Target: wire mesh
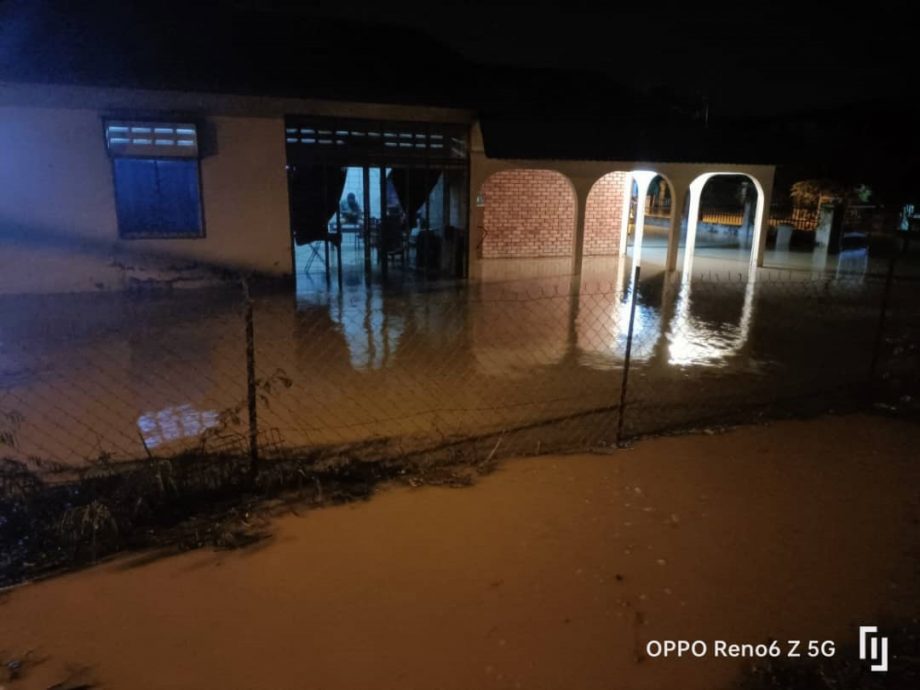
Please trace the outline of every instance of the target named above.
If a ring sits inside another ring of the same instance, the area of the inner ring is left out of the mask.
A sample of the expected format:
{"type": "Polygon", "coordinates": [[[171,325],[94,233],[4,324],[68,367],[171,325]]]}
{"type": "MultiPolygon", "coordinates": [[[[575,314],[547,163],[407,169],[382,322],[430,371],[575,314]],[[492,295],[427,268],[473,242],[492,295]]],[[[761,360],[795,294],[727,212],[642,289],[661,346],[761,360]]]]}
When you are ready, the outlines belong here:
{"type": "Polygon", "coordinates": [[[362,286],[295,301],[288,293],[266,292],[251,298],[254,387],[247,391],[246,294],[237,285],[211,290],[5,298],[0,306],[4,326],[0,346],[0,456],[41,468],[79,467],[98,460],[114,462],[193,454],[247,456],[251,431],[256,437],[258,458],[337,452],[374,460],[438,453],[458,458],[590,449],[615,443],[621,414],[625,437],[830,408],[867,398],[874,344],[884,328],[877,378],[901,382],[917,374],[918,317],[913,282],[870,278],[789,280],[699,279],[688,282],[661,273],[638,283],[576,284],[575,288],[519,282],[512,287],[473,285],[408,293],[362,286]],[[628,390],[620,408],[631,299],[636,299],[628,390]],[[253,397],[259,426],[251,430],[248,408],[253,397]],[[887,320],[880,321],[884,290],[889,292],[887,320]]]}

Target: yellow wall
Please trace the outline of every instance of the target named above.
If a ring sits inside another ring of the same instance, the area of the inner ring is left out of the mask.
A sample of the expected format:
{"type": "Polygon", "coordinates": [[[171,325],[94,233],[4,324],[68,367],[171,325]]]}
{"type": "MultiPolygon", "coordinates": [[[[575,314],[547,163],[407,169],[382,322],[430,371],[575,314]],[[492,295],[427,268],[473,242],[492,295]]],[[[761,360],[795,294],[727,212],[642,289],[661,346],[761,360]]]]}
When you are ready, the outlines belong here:
{"type": "Polygon", "coordinates": [[[471,112],[446,108],[166,91],[150,91],[57,85],[0,83],[0,294],[70,292],[125,289],[145,280],[190,287],[214,280],[211,268],[257,271],[285,277],[292,271],[290,230],[284,143],[284,115],[293,114],[462,123],[471,122],[471,112]],[[197,239],[120,240],[118,236],[111,165],[104,143],[103,116],[131,119],[194,120],[205,124],[198,137],[202,145],[201,177],[206,237],[197,239]]]}
{"type": "Polygon", "coordinates": [[[203,273],[193,266],[200,263],[236,269],[250,269],[278,275],[291,273],[288,206],[282,117],[207,117],[215,147],[200,162],[206,237],[198,239],[121,240],[118,236],[110,158],[106,151],[100,110],[6,106],[0,107],[0,293],[63,292],[125,288],[137,280],[168,280],[193,281],[203,273]]]}

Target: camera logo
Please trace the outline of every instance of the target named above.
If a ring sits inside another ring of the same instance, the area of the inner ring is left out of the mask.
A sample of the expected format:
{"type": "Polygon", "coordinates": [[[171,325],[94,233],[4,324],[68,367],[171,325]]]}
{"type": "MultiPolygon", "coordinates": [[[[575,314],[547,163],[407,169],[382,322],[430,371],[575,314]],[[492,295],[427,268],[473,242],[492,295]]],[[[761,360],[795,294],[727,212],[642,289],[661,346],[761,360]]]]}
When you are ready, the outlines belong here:
{"type": "Polygon", "coordinates": [[[888,638],[879,636],[877,626],[860,626],[859,631],[859,653],[860,659],[870,661],[870,670],[875,671],[884,672],[888,670],[888,638]]]}

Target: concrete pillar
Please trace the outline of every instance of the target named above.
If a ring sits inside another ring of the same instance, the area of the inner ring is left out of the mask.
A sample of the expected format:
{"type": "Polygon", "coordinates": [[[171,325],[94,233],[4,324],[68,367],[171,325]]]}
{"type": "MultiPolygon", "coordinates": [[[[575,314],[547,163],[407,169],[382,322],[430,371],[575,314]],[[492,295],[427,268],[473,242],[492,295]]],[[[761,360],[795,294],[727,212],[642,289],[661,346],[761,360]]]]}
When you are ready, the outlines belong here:
{"type": "Polygon", "coordinates": [[[671,197],[671,215],[666,260],[666,271],[670,272],[676,269],[683,210],[689,191],[689,180],[677,178],[672,180],[671,197]]]}
{"type": "Polygon", "coordinates": [[[478,248],[482,240],[484,223],[484,208],[479,206],[477,202],[483,185],[491,175],[501,169],[488,159],[485,154],[484,143],[480,126],[477,121],[471,125],[469,134],[470,158],[467,216],[468,228],[468,278],[476,280],[481,279],[481,259],[478,248]]]}
{"type": "Polygon", "coordinates": [[[480,245],[483,238],[485,208],[479,204],[482,188],[489,176],[488,172],[482,166],[477,169],[471,169],[469,181],[469,195],[468,218],[469,227],[468,236],[468,278],[474,280],[481,280],[481,266],[480,245]]]}
{"type": "Polygon", "coordinates": [[[631,204],[633,178],[632,173],[627,173],[624,185],[620,232],[619,255],[624,256],[626,251],[629,219],[629,215],[631,204]]]}
{"type": "Polygon", "coordinates": [[[582,273],[584,249],[585,223],[587,199],[595,179],[573,179],[569,178],[572,184],[575,197],[576,210],[575,215],[575,226],[573,239],[572,266],[572,274],[578,276],[582,273]]]}
{"type": "Polygon", "coordinates": [[[650,171],[637,171],[632,174],[636,182],[638,191],[637,196],[637,203],[633,265],[636,266],[641,265],[642,242],[644,233],[644,227],[646,199],[651,181],[657,176],[657,173],[650,171]]]}
{"type": "Polygon", "coordinates": [[[701,195],[706,182],[715,174],[708,173],[699,176],[689,184],[689,202],[686,239],[682,275],[682,282],[687,282],[691,280],[695,242],[699,219],[701,195]]]}
{"type": "Polygon", "coordinates": [[[752,275],[757,268],[763,266],[769,223],[769,215],[772,202],[772,195],[773,179],[761,180],[751,177],[754,183],[758,193],[755,215],[754,229],[752,239],[752,251],[750,265],[752,275]]]}

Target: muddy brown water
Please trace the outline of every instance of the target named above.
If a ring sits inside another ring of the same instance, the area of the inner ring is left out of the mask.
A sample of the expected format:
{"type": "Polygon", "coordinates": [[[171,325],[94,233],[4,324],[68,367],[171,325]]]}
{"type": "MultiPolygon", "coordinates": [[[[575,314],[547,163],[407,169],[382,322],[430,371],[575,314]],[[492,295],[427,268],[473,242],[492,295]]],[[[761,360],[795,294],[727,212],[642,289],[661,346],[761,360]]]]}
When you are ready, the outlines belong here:
{"type": "Polygon", "coordinates": [[[324,688],[433,688],[712,689],[732,685],[743,663],[732,659],[642,659],[646,641],[667,638],[762,642],[768,639],[833,639],[839,647],[856,642],[856,627],[890,616],[915,616],[920,598],[918,558],[920,466],[916,463],[920,426],[873,416],[847,416],[738,429],[725,434],[655,439],[606,455],[548,456],[508,461],[469,489],[389,487],[368,501],[282,517],[272,524],[272,539],[246,551],[201,551],[151,562],[143,554],[10,591],[0,601],[0,657],[25,659],[21,679],[4,684],[11,690],[45,688],[68,679],[110,688],[324,688]]]}
{"type": "MultiPolygon", "coordinates": [[[[572,293],[567,279],[551,277],[405,291],[358,285],[294,297],[287,292],[260,296],[254,305],[255,371],[258,381],[259,439],[267,452],[381,438],[406,439],[407,444],[490,434],[617,406],[620,396],[632,291],[629,262],[617,262],[572,293]]],[[[197,449],[205,438],[207,452],[246,452],[246,341],[240,290],[232,286],[225,290],[176,290],[170,293],[31,296],[0,298],[0,430],[15,440],[3,453],[29,464],[38,459],[77,466],[95,458],[133,460],[197,449]]],[[[662,431],[793,395],[835,395],[839,386],[866,385],[878,319],[880,285],[867,279],[750,282],[732,273],[686,284],[658,273],[643,277],[638,292],[626,429],[631,434],[662,431]]],[[[569,424],[558,447],[576,449],[610,441],[615,420],[600,418],[569,424]]]]}

